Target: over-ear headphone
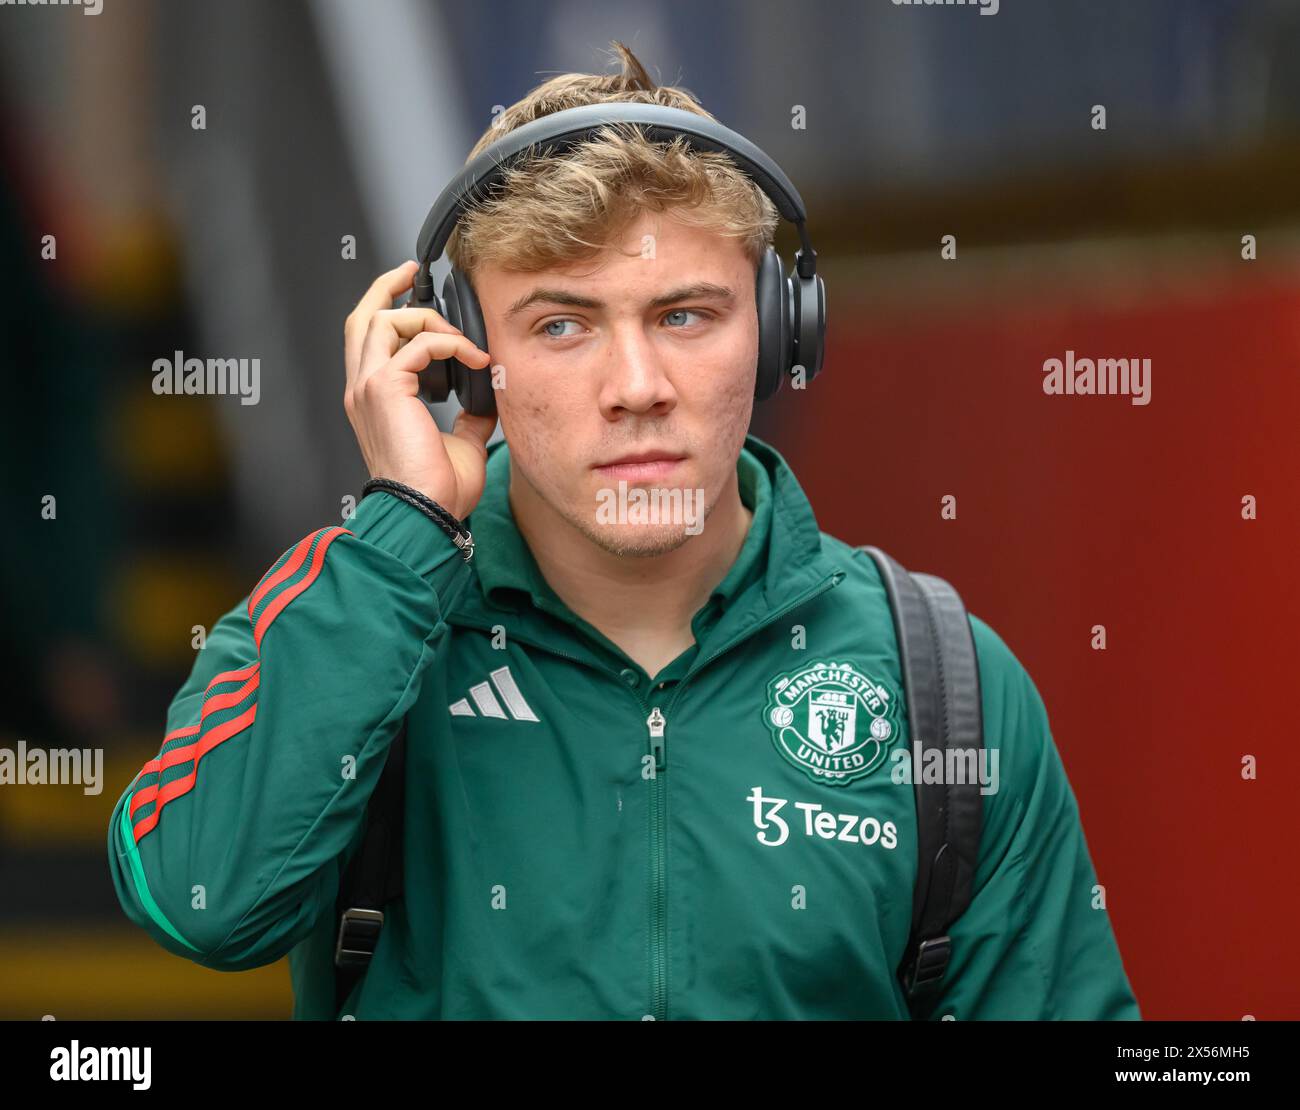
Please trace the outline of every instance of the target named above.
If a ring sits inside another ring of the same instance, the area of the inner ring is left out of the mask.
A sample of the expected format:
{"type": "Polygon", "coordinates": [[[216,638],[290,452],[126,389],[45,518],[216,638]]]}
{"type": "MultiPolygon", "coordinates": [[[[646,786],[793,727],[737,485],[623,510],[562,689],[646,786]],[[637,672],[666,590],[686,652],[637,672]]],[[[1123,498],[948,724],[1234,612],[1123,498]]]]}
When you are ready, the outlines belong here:
{"type": "MultiPolygon", "coordinates": [[[[802,246],[795,254],[795,270],[788,277],[774,248],[767,248],[756,275],[759,346],[755,398],[762,401],[777,393],[783,379],[802,366],[806,382],[816,377],[822,366],[826,320],[825,283],[816,273],[816,255],[807,232],[805,207],[799,193],[777,164],[751,141],[711,119],[683,109],[631,102],[616,102],[576,107],[547,115],[511,131],[483,151],[443,190],[423,223],[417,245],[418,269],[409,307],[431,307],[481,349],[489,350],[482,311],[468,277],[453,266],[444,283],[441,298],[434,293],[431,265],[441,254],[463,209],[500,179],[507,164],[524,153],[563,152],[590,138],[604,124],[637,123],[652,142],[666,142],[683,135],[692,149],[725,153],[770,197],[782,217],[796,225],[802,246]]],[[[490,369],[473,369],[453,358],[433,361],[419,374],[421,395],[431,402],[445,401],[453,389],[464,410],[477,415],[495,415],[496,407],[490,369]]]]}

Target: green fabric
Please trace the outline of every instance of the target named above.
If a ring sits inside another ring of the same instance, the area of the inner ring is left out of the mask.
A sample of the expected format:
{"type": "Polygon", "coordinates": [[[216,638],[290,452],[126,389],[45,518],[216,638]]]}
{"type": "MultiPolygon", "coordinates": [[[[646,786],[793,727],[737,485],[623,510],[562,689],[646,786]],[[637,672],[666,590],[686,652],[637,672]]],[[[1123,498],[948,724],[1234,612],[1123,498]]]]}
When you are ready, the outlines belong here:
{"type": "MultiPolygon", "coordinates": [[[[213,968],[238,971],[289,956],[297,1018],[908,1019],[907,1002],[895,975],[909,932],[917,848],[913,787],[893,774],[911,741],[891,611],[873,560],[818,528],[810,503],[781,455],[751,435],[737,466],[756,515],[739,558],[692,622],[698,645],[651,679],[616,647],[558,603],[507,518],[504,445],[491,451],[488,493],[470,518],[477,551],[468,563],[426,516],[386,493],[366,498],[301,591],[253,639],[245,599],[216,624],[170,709],[164,735],[190,729],[218,742],[198,758],[192,786],[160,809],[158,820],[126,851],[124,809],[152,777],[137,776],[118,800],[109,832],[109,867],[123,911],[167,950],[213,968]],[[358,845],[367,804],[401,720],[407,721],[405,897],[390,905],[373,963],[340,1012],[333,1002],[339,871],[358,845]],[[203,712],[205,691],[234,670],[258,677],[255,719],[203,712]]],[[[931,1019],[1140,1018],[1106,910],[1092,908],[1097,879],[1074,798],[1035,685],[1010,649],[985,622],[972,615],[987,750],[999,757],[998,790],[987,795],[971,906],[951,930],[954,955],[931,1019]]]]}

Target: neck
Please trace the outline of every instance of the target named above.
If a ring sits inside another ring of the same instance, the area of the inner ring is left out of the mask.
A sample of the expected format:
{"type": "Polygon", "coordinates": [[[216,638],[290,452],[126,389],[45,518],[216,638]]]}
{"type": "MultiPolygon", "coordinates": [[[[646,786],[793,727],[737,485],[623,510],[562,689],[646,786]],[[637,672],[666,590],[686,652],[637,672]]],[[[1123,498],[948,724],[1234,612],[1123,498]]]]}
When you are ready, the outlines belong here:
{"type": "Polygon", "coordinates": [[[674,550],[655,556],[619,556],[603,549],[557,514],[513,468],[512,462],[509,498],[512,515],[544,578],[565,605],[616,644],[652,676],[692,645],[691,619],[735,563],[750,528],[753,513],[741,503],[735,470],[708,519],[708,526],[674,550]]]}

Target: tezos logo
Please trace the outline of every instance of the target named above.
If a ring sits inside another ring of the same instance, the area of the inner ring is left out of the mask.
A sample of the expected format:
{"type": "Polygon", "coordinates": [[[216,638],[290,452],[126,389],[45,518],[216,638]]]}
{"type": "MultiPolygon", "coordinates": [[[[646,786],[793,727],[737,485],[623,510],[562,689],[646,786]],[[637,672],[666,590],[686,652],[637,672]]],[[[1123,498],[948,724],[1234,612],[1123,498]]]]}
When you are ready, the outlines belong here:
{"type": "Polygon", "coordinates": [[[896,698],[887,689],[846,662],[816,662],[793,673],[779,676],[770,683],[763,715],[779,752],[816,782],[845,785],[880,766],[897,734],[896,698]]]}
{"type": "MultiPolygon", "coordinates": [[[[832,839],[869,846],[879,844],[886,849],[896,849],[898,841],[897,828],[893,821],[881,822],[876,816],[860,817],[855,814],[831,814],[819,803],[794,802],[794,808],[804,813],[803,830],[805,836],[832,839]]],[[[788,799],[765,796],[760,786],[754,786],[746,800],[753,804],[753,822],[757,829],[756,838],[763,846],[776,847],[785,843],[790,836],[790,825],[780,814],[788,799]]]]}

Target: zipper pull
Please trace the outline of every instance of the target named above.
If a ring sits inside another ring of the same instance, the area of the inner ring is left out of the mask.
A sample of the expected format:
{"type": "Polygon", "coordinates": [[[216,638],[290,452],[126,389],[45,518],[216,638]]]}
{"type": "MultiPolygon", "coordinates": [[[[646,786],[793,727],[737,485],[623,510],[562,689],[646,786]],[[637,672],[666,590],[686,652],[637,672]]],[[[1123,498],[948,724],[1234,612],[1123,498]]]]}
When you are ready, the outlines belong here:
{"type": "Polygon", "coordinates": [[[656,772],[665,769],[666,758],[664,734],[666,723],[666,719],[658,706],[655,706],[647,719],[650,741],[650,752],[654,756],[656,772]]]}

